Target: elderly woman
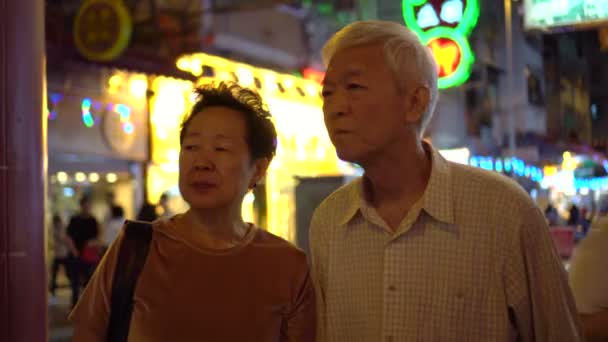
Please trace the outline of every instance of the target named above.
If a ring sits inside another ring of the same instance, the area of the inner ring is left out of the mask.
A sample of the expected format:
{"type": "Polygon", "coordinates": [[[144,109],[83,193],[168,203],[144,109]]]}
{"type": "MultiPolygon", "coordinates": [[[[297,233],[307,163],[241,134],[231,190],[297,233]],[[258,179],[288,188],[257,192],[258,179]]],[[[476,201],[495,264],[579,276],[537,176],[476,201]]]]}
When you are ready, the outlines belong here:
{"type": "MultiPolygon", "coordinates": [[[[128,334],[128,341],[313,341],[315,330],[314,295],[305,254],[289,243],[242,219],[241,206],[244,197],[264,176],[276,150],[276,131],[260,98],[256,93],[233,84],[221,83],[217,86],[207,86],[197,89],[198,99],[190,113],[183,121],[180,133],[179,186],[182,196],[190,207],[187,212],[154,222],[147,256],[133,293],[128,334]]],[[[114,306],[112,293],[114,276],[121,244],[125,241],[124,229],[102,261],[98,269],[70,317],[75,326],[74,341],[98,341],[115,340],[108,329],[111,314],[125,314],[111,312],[114,306]]]]}

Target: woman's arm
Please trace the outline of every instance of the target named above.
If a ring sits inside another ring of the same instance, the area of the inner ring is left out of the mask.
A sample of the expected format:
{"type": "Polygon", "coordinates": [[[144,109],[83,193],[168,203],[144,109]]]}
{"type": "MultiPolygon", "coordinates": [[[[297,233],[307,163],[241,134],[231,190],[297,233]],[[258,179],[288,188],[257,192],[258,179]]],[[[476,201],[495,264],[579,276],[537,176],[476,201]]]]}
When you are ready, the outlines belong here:
{"type": "Polygon", "coordinates": [[[296,297],[293,306],[287,315],[285,325],[284,337],[281,341],[288,342],[314,342],[316,331],[316,308],[315,301],[316,301],[314,289],[308,270],[307,270],[296,297]]]}

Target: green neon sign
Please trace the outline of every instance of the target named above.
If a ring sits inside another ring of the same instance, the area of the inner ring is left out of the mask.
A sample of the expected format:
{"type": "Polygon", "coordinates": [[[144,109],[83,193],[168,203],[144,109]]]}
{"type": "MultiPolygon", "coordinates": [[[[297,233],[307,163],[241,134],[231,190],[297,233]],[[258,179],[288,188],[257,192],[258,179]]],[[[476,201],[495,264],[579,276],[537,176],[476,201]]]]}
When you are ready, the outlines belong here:
{"type": "Polygon", "coordinates": [[[478,0],[447,0],[441,1],[441,9],[438,14],[435,6],[428,0],[402,0],[402,12],[406,25],[417,34],[423,44],[431,47],[438,63],[439,73],[438,88],[443,89],[460,85],[469,79],[475,59],[474,54],[471,49],[467,37],[475,27],[479,17],[480,9],[478,0]],[[450,66],[450,61],[446,61],[446,57],[459,61],[455,67],[450,66]],[[449,51],[448,55],[440,56],[436,54],[445,51],[449,51]],[[454,53],[454,48],[458,48],[458,53],[454,53]]]}

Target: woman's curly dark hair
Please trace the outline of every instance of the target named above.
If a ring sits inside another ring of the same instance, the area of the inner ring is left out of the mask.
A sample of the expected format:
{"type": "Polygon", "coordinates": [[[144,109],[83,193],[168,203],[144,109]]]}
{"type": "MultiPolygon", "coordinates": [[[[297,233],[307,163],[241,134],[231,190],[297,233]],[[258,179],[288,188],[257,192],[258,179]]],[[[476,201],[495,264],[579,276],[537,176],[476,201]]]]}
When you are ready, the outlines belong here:
{"type": "Polygon", "coordinates": [[[190,112],[184,119],[181,125],[180,134],[180,145],[182,144],[187,130],[193,118],[209,107],[217,106],[229,108],[242,113],[246,123],[247,135],[247,141],[250,151],[251,159],[266,158],[270,160],[274,157],[277,145],[277,134],[274,125],[271,120],[271,115],[264,103],[260,95],[255,91],[242,87],[235,83],[229,82],[218,82],[220,83],[200,86],[195,89],[197,99],[190,112]]]}

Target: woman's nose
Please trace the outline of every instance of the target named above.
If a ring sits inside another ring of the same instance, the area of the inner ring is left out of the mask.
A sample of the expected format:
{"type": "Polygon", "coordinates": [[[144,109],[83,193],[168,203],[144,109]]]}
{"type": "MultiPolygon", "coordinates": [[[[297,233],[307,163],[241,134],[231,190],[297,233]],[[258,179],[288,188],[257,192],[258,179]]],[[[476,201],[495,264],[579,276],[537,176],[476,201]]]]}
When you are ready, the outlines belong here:
{"type": "Polygon", "coordinates": [[[210,171],[214,169],[214,164],[211,159],[206,156],[201,154],[202,155],[198,155],[195,161],[195,169],[201,171],[210,171]]]}

